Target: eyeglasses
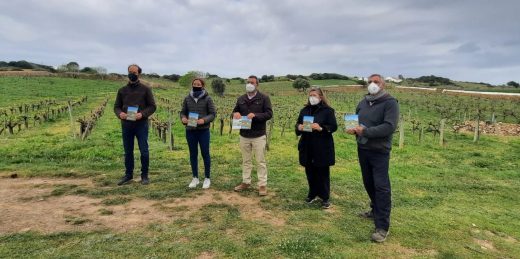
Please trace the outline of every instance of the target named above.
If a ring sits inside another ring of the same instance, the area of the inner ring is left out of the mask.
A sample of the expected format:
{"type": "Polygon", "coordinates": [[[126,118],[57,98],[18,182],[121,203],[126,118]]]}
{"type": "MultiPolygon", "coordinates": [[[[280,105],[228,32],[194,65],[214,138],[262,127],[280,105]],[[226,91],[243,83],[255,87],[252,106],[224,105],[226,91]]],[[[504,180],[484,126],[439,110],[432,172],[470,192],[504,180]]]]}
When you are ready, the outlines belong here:
{"type": "Polygon", "coordinates": [[[382,82],[378,81],[368,81],[369,85],[371,83],[379,84],[382,82]]]}

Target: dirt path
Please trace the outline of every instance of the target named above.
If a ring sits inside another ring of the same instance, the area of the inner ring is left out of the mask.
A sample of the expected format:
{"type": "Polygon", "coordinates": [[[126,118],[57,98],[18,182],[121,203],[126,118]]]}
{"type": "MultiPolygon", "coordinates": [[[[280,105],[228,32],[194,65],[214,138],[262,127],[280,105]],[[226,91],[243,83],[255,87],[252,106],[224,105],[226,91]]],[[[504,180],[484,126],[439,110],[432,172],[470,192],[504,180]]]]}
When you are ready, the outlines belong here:
{"type": "Polygon", "coordinates": [[[102,199],[76,195],[53,195],[53,190],[61,186],[73,185],[77,188],[103,188],[94,186],[90,179],[73,179],[39,178],[22,179],[0,178],[0,235],[4,234],[31,231],[47,233],[67,231],[84,231],[108,229],[118,232],[124,232],[153,223],[167,223],[177,219],[189,217],[205,206],[212,204],[223,204],[235,206],[239,209],[241,217],[247,220],[266,222],[275,226],[281,226],[285,224],[285,220],[262,208],[259,203],[259,199],[244,197],[236,193],[211,190],[205,191],[195,198],[181,198],[164,201],[155,201],[135,198],[121,205],[104,205],[102,199]]]}

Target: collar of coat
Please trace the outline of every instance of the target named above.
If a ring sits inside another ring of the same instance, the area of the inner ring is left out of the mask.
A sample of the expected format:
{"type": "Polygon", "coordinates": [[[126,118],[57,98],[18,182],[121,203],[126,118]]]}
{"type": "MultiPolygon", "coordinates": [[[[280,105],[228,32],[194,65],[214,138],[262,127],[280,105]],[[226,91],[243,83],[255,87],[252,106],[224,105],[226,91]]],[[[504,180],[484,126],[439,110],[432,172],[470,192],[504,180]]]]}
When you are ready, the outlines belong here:
{"type": "Polygon", "coordinates": [[[392,98],[389,93],[383,90],[378,93],[379,94],[373,95],[369,95],[371,94],[366,95],[365,98],[366,102],[371,106],[378,103],[383,102],[389,99],[393,99],[392,98]]]}
{"type": "Polygon", "coordinates": [[[191,90],[189,95],[195,102],[199,102],[197,101],[199,100],[206,97],[208,94],[206,90],[204,89],[203,88],[201,95],[198,97],[194,97],[193,92],[193,90],[191,90]]]}
{"type": "Polygon", "coordinates": [[[308,104],[304,107],[309,111],[309,114],[312,114],[314,108],[314,113],[315,113],[319,110],[323,108],[327,108],[329,106],[325,105],[321,100],[320,103],[317,104],[313,106],[313,105],[308,104]]]}
{"type": "Polygon", "coordinates": [[[127,86],[132,87],[137,87],[142,86],[142,85],[139,79],[135,82],[129,82],[128,81],[127,86]]]}
{"type": "Polygon", "coordinates": [[[263,95],[260,91],[257,90],[257,91],[254,97],[250,99],[249,98],[248,94],[247,93],[242,96],[243,97],[245,101],[250,102],[254,101],[255,100],[260,99],[264,96],[263,95]]]}

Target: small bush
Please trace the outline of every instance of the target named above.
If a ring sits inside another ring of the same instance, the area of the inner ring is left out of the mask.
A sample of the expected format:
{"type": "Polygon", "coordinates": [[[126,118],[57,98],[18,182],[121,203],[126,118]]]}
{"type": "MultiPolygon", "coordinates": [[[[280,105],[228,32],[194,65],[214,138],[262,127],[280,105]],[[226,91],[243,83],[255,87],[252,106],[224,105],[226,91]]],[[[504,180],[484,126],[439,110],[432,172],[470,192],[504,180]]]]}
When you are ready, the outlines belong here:
{"type": "Polygon", "coordinates": [[[299,90],[300,91],[304,91],[308,88],[310,88],[310,84],[308,80],[302,78],[298,78],[293,82],[293,86],[294,88],[299,90]]]}
{"type": "Polygon", "coordinates": [[[212,81],[211,86],[214,93],[220,96],[223,96],[225,91],[226,86],[222,79],[221,78],[217,78],[212,81]]]}

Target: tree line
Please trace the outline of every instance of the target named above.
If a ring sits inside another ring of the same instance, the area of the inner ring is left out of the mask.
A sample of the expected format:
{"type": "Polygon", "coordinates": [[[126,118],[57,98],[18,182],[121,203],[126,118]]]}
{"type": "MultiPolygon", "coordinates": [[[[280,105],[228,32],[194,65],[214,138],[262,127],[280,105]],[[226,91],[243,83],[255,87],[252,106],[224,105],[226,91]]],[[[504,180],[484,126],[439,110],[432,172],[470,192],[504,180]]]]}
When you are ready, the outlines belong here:
{"type": "MultiPolygon", "coordinates": [[[[107,74],[107,69],[101,66],[93,67],[88,66],[81,68],[78,62],[72,61],[61,65],[56,68],[51,66],[29,62],[24,59],[19,61],[0,61],[0,70],[5,70],[9,69],[15,71],[20,71],[24,69],[42,70],[54,73],[60,72],[65,73],[82,73],[99,75],[102,77],[107,74]]],[[[312,73],[308,76],[297,74],[287,74],[286,76],[276,77],[273,75],[263,75],[259,78],[260,82],[268,82],[289,80],[298,82],[293,83],[293,87],[300,90],[304,90],[311,86],[308,83],[309,80],[355,80],[358,84],[365,85],[366,83],[362,80],[354,79],[344,75],[336,73],[312,73]]],[[[232,80],[237,80],[244,84],[244,78],[236,77],[230,79],[226,78],[222,78],[215,74],[199,71],[190,71],[184,75],[174,74],[170,74],[160,75],[156,73],[143,74],[144,77],[155,78],[161,78],[175,82],[179,82],[182,85],[187,85],[191,83],[191,79],[195,77],[193,76],[211,79],[220,79],[224,82],[228,83],[232,80]]],[[[456,85],[456,83],[448,78],[432,75],[413,78],[404,78],[401,74],[398,78],[411,82],[415,82],[427,84],[429,86],[456,85]]],[[[510,81],[505,84],[510,87],[519,88],[520,84],[514,81],[510,81]]],[[[219,81],[217,88],[222,88],[219,81]]],[[[120,74],[111,73],[113,75],[121,76],[120,74]]],[[[479,83],[485,85],[492,86],[492,85],[484,83],[479,83]]]]}

